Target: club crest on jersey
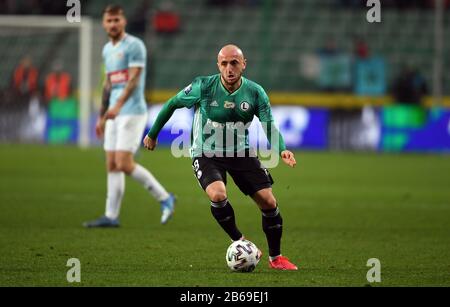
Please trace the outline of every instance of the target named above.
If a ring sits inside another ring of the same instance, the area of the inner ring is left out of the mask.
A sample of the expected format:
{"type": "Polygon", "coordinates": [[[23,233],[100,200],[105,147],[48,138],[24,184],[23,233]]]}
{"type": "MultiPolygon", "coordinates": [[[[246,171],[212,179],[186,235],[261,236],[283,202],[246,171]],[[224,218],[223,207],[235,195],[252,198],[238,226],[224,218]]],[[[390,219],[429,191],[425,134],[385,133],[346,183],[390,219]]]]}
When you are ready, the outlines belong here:
{"type": "Polygon", "coordinates": [[[235,103],[233,102],[225,101],[224,106],[225,109],[234,109],[235,107],[235,103]]]}
{"type": "Polygon", "coordinates": [[[185,95],[189,95],[189,94],[192,90],[193,88],[191,83],[190,85],[185,88],[184,91],[185,95]]]}
{"type": "Polygon", "coordinates": [[[250,109],[250,105],[247,101],[243,101],[240,105],[240,109],[245,112],[246,112],[250,109]]]}
{"type": "Polygon", "coordinates": [[[122,52],[118,52],[116,55],[117,59],[122,60],[124,57],[124,53],[122,52]]]}

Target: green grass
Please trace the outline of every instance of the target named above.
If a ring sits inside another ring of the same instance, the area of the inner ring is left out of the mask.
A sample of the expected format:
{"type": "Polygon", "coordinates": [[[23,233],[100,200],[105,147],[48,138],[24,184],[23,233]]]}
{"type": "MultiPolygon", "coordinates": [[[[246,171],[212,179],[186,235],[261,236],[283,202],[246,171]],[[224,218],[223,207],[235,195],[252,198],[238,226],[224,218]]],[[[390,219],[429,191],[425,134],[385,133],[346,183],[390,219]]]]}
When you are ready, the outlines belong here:
{"type": "Polygon", "coordinates": [[[152,153],[141,152],[137,160],[152,171],[169,190],[177,193],[179,201],[174,219],[166,226],[161,226],[159,206],[138,184],[128,179],[122,209],[120,229],[87,230],[81,227],[82,222],[103,215],[106,188],[103,152],[100,148],[81,150],[75,147],[14,146],[2,145],[0,151],[0,286],[66,286],[67,259],[74,257],[81,260],[81,286],[366,286],[367,259],[378,258],[381,262],[381,286],[450,286],[450,161],[448,156],[418,155],[391,155],[297,152],[298,166],[294,170],[282,165],[271,171],[276,182],[274,189],[284,220],[283,253],[301,268],[296,272],[281,272],[268,269],[266,241],[262,231],[260,214],[251,201],[240,194],[233,184],[229,184],[229,197],[235,209],[239,228],[263,250],[264,258],[252,274],[231,273],[225,264],[225,252],[230,242],[211,216],[208,201],[194,178],[189,159],[174,159],[165,148],[152,153]]]}

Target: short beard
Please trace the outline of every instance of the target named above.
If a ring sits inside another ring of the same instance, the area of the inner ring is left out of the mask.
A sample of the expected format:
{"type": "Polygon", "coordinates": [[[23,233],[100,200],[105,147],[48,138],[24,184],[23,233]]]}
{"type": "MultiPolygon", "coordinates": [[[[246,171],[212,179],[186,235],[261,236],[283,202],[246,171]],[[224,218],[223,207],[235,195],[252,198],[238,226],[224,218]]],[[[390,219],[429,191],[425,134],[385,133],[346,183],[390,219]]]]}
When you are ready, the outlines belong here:
{"type": "Polygon", "coordinates": [[[109,37],[113,40],[118,40],[121,36],[123,32],[117,32],[117,34],[113,35],[112,34],[108,34],[109,37]]]}

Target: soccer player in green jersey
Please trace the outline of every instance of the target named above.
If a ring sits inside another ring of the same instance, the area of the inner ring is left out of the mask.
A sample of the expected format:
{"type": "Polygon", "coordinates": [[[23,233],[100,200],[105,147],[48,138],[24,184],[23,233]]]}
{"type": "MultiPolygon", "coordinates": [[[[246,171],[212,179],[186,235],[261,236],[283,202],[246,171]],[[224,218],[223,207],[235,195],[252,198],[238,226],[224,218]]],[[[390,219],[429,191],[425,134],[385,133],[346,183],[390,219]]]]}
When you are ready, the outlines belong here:
{"type": "Polygon", "coordinates": [[[151,151],[155,149],[159,132],[177,108],[196,108],[193,123],[191,153],[195,175],[211,201],[211,213],[232,240],[238,240],[244,237],[236,226],[234,211],[227,197],[226,185],[228,173],[242,192],[254,200],[262,212],[262,223],[269,247],[269,264],[271,268],[282,270],[297,270],[297,267],[281,254],[281,242],[283,222],[277,202],[272,192],[273,178],[250,149],[248,137],[248,128],[254,117],[258,117],[273,149],[281,157],[283,162],[293,168],[296,164],[294,154],[286,148],[283,139],[274,123],[268,96],[261,86],[241,76],[246,68],[246,60],[240,48],[234,45],[227,45],[221,49],[218,55],[218,67],[221,74],[205,77],[198,77],[186,88],[168,101],[158,115],[152,128],[144,140],[144,146],[151,151]]]}

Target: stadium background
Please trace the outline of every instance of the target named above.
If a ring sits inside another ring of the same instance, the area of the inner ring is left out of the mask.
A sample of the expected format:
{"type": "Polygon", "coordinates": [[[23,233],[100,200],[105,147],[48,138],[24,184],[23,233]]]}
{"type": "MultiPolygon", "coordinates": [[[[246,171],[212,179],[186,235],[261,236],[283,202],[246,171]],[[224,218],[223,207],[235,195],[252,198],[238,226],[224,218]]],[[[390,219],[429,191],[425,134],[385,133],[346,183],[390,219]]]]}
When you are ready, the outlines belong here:
{"type": "MultiPolygon", "coordinates": [[[[364,1],[200,1],[137,1],[125,3],[130,20],[129,30],[146,40],[149,51],[149,69],[146,95],[151,104],[163,103],[180,89],[190,83],[194,76],[216,73],[215,57],[219,47],[232,41],[242,47],[250,61],[246,76],[262,84],[268,90],[273,105],[302,106],[280,111],[276,118],[286,134],[299,136],[288,140],[290,147],[316,149],[354,149],[390,151],[449,151],[448,121],[449,115],[442,107],[449,106],[450,80],[447,74],[449,43],[443,37],[440,45],[439,28],[444,34],[448,32],[450,24],[446,13],[437,27],[433,1],[383,2],[382,23],[369,23],[366,19],[367,8],[364,1]],[[163,12],[172,14],[159,16],[163,12]]],[[[79,136],[76,105],[80,79],[79,56],[80,37],[76,29],[17,27],[3,28],[1,35],[4,46],[1,50],[2,126],[1,140],[10,141],[25,139],[55,143],[76,142],[79,136]],[[28,96],[18,99],[10,90],[15,69],[26,55],[31,58],[39,74],[36,92],[39,104],[30,104],[28,96]],[[58,65],[72,77],[72,89],[75,100],[65,105],[54,103],[45,96],[47,75],[58,65]],[[51,112],[49,117],[31,116],[38,126],[30,129],[30,119],[22,117],[26,112],[37,113],[36,106],[51,112]],[[13,107],[22,109],[11,115],[13,107]]],[[[101,79],[101,49],[106,39],[100,25],[100,13],[107,1],[82,2],[82,16],[93,18],[92,56],[90,68],[91,88],[95,89],[89,109],[93,119],[98,108],[101,79]]],[[[25,1],[22,5],[12,1],[2,9],[17,13],[66,13],[68,9],[63,3],[58,6],[25,1]]],[[[189,125],[189,113],[180,118],[189,125]]],[[[90,135],[89,143],[95,142],[95,137],[90,135]]],[[[161,140],[167,144],[171,138],[161,140]]]]}
{"type": "MultiPolygon", "coordinates": [[[[381,1],[381,23],[368,23],[366,1],[336,0],[264,0],[122,1],[129,20],[128,32],[145,39],[149,53],[147,88],[150,115],[149,126],[165,100],[190,83],[195,76],[216,73],[216,53],[223,44],[234,43],[240,46],[248,59],[247,77],[260,83],[269,93],[275,116],[289,148],[298,151],[299,168],[293,173],[281,167],[272,171],[279,179],[277,192],[292,225],[285,235],[289,254],[305,260],[305,273],[300,278],[293,275],[281,278],[281,285],[365,285],[366,260],[381,253],[388,262],[386,285],[449,285],[449,208],[450,94],[449,59],[450,43],[445,38],[450,32],[449,1],[381,1]]],[[[154,155],[139,153],[138,158],[178,192],[184,206],[178,209],[177,220],[164,231],[147,220],[158,215],[157,207],[147,208],[148,196],[129,183],[129,196],[125,199],[123,221],[128,226],[115,239],[133,239],[117,250],[107,248],[117,242],[105,233],[98,232],[91,236],[80,229],[81,222],[102,209],[104,192],[103,155],[93,128],[100,102],[102,74],[101,50],[107,39],[101,27],[101,11],[110,1],[81,1],[82,21],[91,20],[90,62],[81,63],[80,29],[44,25],[50,20],[66,23],[66,1],[22,1],[0,2],[0,142],[2,255],[0,285],[65,285],[65,267],[54,269],[55,262],[77,253],[90,261],[92,274],[85,285],[269,285],[277,279],[265,269],[258,278],[229,276],[221,263],[226,246],[214,238],[221,233],[205,234],[215,227],[205,209],[193,216],[205,197],[195,187],[188,159],[173,159],[167,147],[154,155]],[[145,277],[131,273],[149,269],[137,260],[152,253],[154,246],[147,244],[143,251],[138,249],[149,237],[156,241],[156,247],[163,269],[145,277]],[[70,78],[70,87],[50,96],[46,92],[53,84],[47,77],[54,71],[65,71],[70,78]],[[37,71],[36,85],[24,76],[19,87],[14,84],[21,62],[29,57],[37,71]],[[81,67],[87,67],[89,76],[88,110],[82,111],[80,86],[83,82],[81,67]],[[102,266],[109,256],[126,258],[128,248],[137,258],[126,264],[118,259],[111,265],[102,266]],[[218,251],[206,261],[195,253],[211,247],[218,251]],[[204,235],[213,241],[196,243],[193,237],[204,235]],[[82,126],[87,124],[88,138],[82,142],[82,126]],[[80,120],[80,113],[89,114],[86,123],[80,120]],[[199,267],[203,275],[193,271],[192,264],[199,267]],[[92,253],[79,252],[93,246],[92,253]],[[98,254],[108,249],[104,258],[98,254]]],[[[259,246],[265,246],[256,214],[248,201],[231,188],[230,193],[236,198],[238,214],[259,246]]],[[[167,146],[178,135],[169,133],[174,122],[190,130],[192,113],[180,109],[162,133],[160,143],[167,146]]]]}

